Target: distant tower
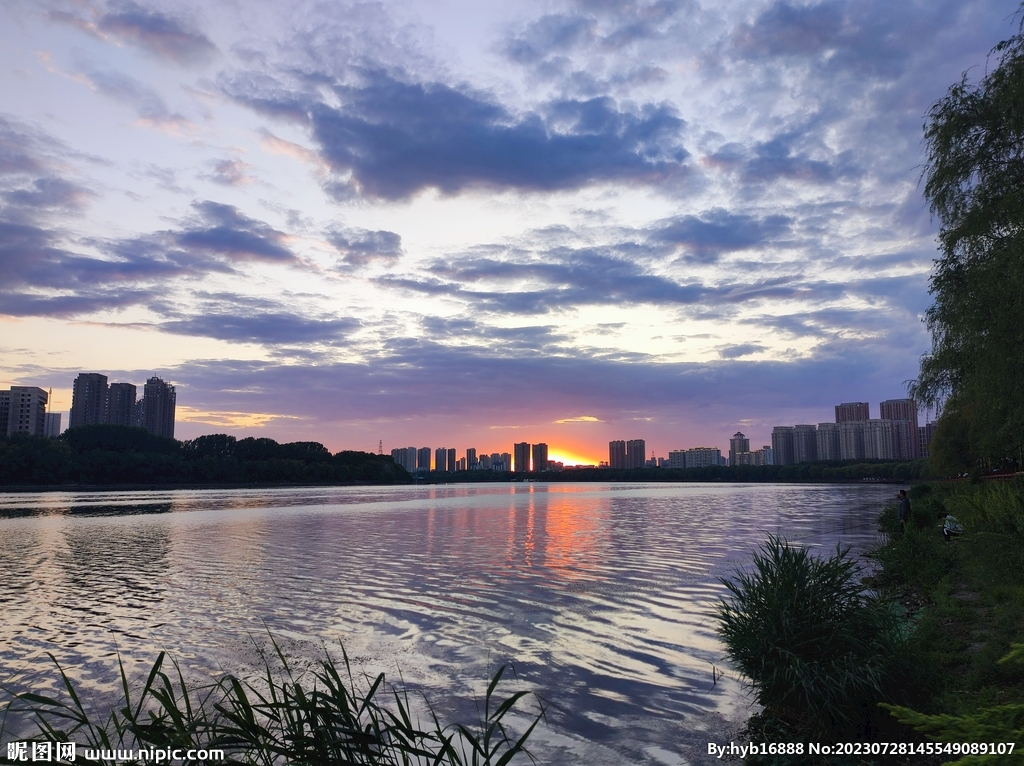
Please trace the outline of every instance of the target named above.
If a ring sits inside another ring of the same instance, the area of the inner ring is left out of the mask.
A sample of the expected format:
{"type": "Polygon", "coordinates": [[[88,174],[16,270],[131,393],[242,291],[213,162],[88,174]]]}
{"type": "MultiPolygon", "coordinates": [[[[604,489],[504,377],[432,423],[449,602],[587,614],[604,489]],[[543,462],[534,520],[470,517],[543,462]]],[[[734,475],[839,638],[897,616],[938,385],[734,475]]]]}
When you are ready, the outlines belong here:
{"type": "Polygon", "coordinates": [[[144,428],[155,435],[170,438],[174,437],[176,398],[175,387],[154,376],[148,379],[144,387],[143,410],[144,428]]]}
{"type": "Polygon", "coordinates": [[[527,442],[521,443],[515,443],[513,452],[514,456],[514,471],[518,473],[530,472],[530,451],[531,445],[527,442]]]}
{"type": "Polygon", "coordinates": [[[382,440],[379,440],[378,451],[378,455],[383,455],[383,445],[382,440]]]}
{"type": "Polygon", "coordinates": [[[532,444],[532,467],[535,472],[548,470],[548,445],[545,443],[532,444]]]}
{"type": "Polygon", "coordinates": [[[114,425],[133,426],[135,418],[135,411],[137,391],[135,385],[127,383],[113,383],[108,386],[106,413],[105,423],[114,425]]]}
{"type": "Polygon", "coordinates": [[[97,373],[79,373],[73,384],[73,395],[68,427],[73,428],[89,425],[106,423],[106,409],[108,397],[107,376],[97,373]]]}
{"type": "Polygon", "coordinates": [[[869,404],[866,402],[851,402],[839,404],[835,406],[835,423],[865,421],[869,419],[869,404]]]}
{"type": "Polygon", "coordinates": [[[738,465],[737,459],[737,455],[741,453],[750,453],[750,443],[748,438],[741,432],[736,432],[730,440],[730,444],[728,460],[730,466],[734,466],[738,465]]]}

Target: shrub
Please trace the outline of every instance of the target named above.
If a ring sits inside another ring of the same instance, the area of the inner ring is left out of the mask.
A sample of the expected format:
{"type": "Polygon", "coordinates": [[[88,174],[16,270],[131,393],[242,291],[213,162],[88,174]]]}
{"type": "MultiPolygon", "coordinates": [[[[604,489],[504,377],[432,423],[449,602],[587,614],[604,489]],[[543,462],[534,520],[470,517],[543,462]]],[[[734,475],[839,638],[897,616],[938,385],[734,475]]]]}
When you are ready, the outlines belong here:
{"type": "MultiPolygon", "coordinates": [[[[972,713],[961,715],[926,715],[907,708],[882,703],[883,707],[887,708],[900,722],[913,726],[916,730],[929,735],[934,741],[957,744],[966,743],[985,743],[986,749],[992,744],[1001,745],[1024,742],[1024,703],[1012,703],[984,708],[972,713]]],[[[1001,754],[997,751],[981,754],[978,746],[973,754],[966,754],[946,766],[1008,766],[1024,764],[1024,757],[1019,749],[1010,754],[1001,754]]],[[[1014,663],[1024,665],[1024,644],[1013,644],[1011,652],[999,660],[999,664],[1014,663]]]]}
{"type": "Polygon", "coordinates": [[[849,549],[836,549],[835,555],[827,559],[811,556],[806,549],[795,547],[772,535],[753,557],[753,572],[736,574],[734,581],[722,580],[732,595],[718,608],[719,632],[726,644],[728,656],[751,682],[757,702],[764,708],[764,714],[792,733],[821,738],[870,734],[887,724],[877,711],[876,702],[893,699],[906,680],[907,667],[902,660],[906,636],[900,620],[889,606],[863,592],[859,579],[861,568],[849,558],[849,549]]]}
{"type": "Polygon", "coordinates": [[[1024,536],[1024,485],[1018,480],[1010,482],[997,482],[987,483],[980,487],[971,487],[962,489],[947,500],[947,505],[953,514],[963,521],[965,527],[983,529],[990,532],[1024,536]]]}

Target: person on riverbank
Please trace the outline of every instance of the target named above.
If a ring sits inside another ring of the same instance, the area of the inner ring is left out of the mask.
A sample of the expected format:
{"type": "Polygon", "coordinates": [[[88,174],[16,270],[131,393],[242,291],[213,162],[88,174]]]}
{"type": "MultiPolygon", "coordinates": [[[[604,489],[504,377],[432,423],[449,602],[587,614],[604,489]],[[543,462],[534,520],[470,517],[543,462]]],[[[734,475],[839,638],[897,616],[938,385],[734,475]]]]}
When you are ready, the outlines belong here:
{"type": "Polygon", "coordinates": [[[963,534],[963,526],[956,517],[943,511],[937,514],[937,517],[943,521],[942,531],[946,542],[950,542],[953,537],[963,534]]]}
{"type": "Polygon", "coordinates": [[[905,532],[906,525],[910,518],[910,502],[908,497],[906,491],[901,489],[898,493],[899,502],[897,512],[898,529],[901,534],[905,532]]]}

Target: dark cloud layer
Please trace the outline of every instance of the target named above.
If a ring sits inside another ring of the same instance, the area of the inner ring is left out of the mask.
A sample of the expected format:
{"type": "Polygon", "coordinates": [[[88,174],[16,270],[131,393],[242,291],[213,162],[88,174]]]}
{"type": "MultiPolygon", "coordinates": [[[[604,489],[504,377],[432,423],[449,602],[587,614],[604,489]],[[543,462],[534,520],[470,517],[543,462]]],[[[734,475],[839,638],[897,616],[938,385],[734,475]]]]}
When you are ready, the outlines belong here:
{"type": "Polygon", "coordinates": [[[559,355],[543,348],[503,354],[465,346],[454,347],[425,340],[401,340],[390,343],[381,355],[360,364],[321,363],[313,367],[247,362],[191,363],[174,372],[176,378],[185,382],[198,407],[262,412],[275,411],[323,424],[374,421],[384,412],[395,427],[379,424],[396,440],[415,426],[415,420],[458,418],[472,424],[516,422],[527,412],[530,422],[549,422],[573,412],[587,412],[609,422],[650,416],[657,422],[630,426],[649,437],[664,424],[686,419],[694,407],[728,407],[731,424],[746,414],[785,422],[796,401],[804,411],[821,411],[823,419],[838,400],[900,396],[900,386],[891,381],[905,379],[916,361],[893,353],[891,342],[883,339],[832,342],[814,357],[785,361],[747,361],[731,358],[711,363],[666,363],[640,354],[626,362],[597,355],[559,355]]]}
{"type": "Polygon", "coordinates": [[[660,183],[684,173],[687,154],[679,142],[683,121],[669,105],[649,105],[627,110],[607,97],[549,102],[540,111],[516,115],[486,95],[437,83],[401,80],[382,71],[363,71],[358,86],[331,81],[331,88],[343,105],[335,107],[263,77],[237,77],[224,85],[230,95],[253,108],[272,115],[297,118],[308,124],[325,161],[341,178],[327,188],[339,199],[359,193],[386,199],[402,199],[430,187],[449,194],[476,187],[548,191],[579,188],[596,182],[623,181],[634,183],[660,183]]]}
{"type": "Polygon", "coordinates": [[[175,334],[206,337],[235,342],[245,342],[280,345],[334,342],[362,327],[357,319],[312,316],[289,309],[282,303],[235,294],[215,294],[199,293],[199,305],[184,314],[176,312],[177,316],[159,324],[160,329],[175,334]]]}
{"type": "Polygon", "coordinates": [[[681,246],[690,260],[701,262],[714,262],[722,253],[736,251],[769,244],[773,240],[787,234],[793,221],[789,216],[777,214],[760,218],[746,214],[732,213],[721,208],[711,210],[699,216],[681,216],[655,224],[651,238],[655,241],[681,246]]]}

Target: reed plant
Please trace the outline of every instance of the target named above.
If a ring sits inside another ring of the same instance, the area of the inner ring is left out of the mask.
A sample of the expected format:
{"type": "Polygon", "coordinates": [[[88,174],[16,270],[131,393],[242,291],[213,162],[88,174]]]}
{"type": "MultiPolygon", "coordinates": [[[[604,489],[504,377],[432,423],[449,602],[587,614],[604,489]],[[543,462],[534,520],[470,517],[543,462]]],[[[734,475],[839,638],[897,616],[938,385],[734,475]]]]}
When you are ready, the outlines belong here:
{"type": "Polygon", "coordinates": [[[341,664],[327,652],[310,670],[296,672],[272,638],[273,652],[263,655],[262,677],[248,681],[230,674],[201,687],[187,682],[178,664],[161,652],[140,688],[134,690],[120,661],[121,700],[110,713],[99,717],[85,707],[72,679],[51,655],[60,678],[64,696],[8,691],[8,713],[31,716],[38,731],[32,742],[75,742],[79,749],[99,754],[96,764],[144,764],[148,760],[137,757],[140,750],[223,751],[225,763],[250,764],[254,766],[339,764],[395,766],[505,766],[521,755],[533,759],[525,744],[545,713],[541,703],[517,736],[509,726],[511,716],[516,715],[529,692],[519,690],[504,698],[497,692],[509,666],[501,666],[489,681],[476,724],[443,726],[425,700],[428,724],[421,724],[408,690],[388,683],[384,674],[357,677],[343,648],[341,664]]]}
{"type": "Polygon", "coordinates": [[[902,700],[901,689],[907,687],[911,669],[904,650],[907,636],[904,623],[889,605],[863,590],[860,567],[849,555],[849,549],[836,548],[834,556],[820,558],[773,535],[753,555],[753,570],[739,572],[730,580],[721,580],[731,594],[718,608],[718,631],[725,642],[729,658],[750,681],[756,702],[764,708],[759,720],[776,734],[801,735],[825,741],[838,736],[871,735],[892,724],[879,713],[877,702],[902,700]]]}

